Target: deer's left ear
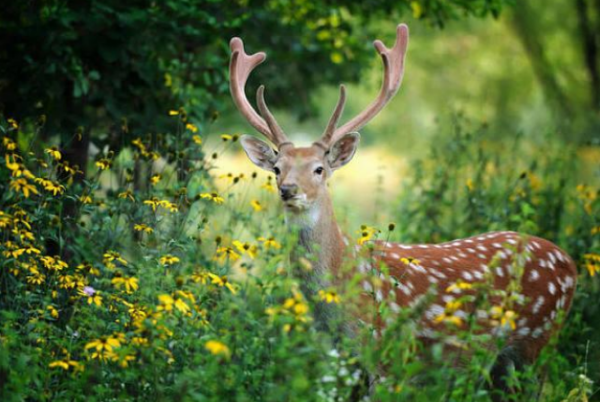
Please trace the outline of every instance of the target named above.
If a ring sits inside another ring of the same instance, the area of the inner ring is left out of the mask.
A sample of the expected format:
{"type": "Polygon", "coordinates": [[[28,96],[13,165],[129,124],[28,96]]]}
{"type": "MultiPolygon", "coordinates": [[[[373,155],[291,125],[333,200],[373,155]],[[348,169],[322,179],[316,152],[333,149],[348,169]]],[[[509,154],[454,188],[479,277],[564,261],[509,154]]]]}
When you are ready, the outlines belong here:
{"type": "Polygon", "coordinates": [[[346,134],[331,146],[327,158],[332,171],[340,168],[349,162],[353,157],[360,141],[360,134],[356,132],[352,132],[347,134],[346,134]]]}

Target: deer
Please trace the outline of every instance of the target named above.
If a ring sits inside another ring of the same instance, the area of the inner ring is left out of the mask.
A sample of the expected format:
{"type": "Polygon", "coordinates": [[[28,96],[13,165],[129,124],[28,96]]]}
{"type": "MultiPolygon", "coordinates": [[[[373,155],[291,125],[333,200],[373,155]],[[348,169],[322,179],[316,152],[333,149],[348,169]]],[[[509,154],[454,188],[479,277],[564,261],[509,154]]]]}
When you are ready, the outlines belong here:
{"type": "MultiPolygon", "coordinates": [[[[490,278],[493,289],[506,289],[511,281],[511,270],[515,269],[516,259],[523,266],[520,277],[521,303],[514,308],[515,328],[509,328],[505,346],[492,370],[493,385],[502,387],[501,376],[508,374],[507,367],[534,363],[551,336],[559,329],[558,315],[569,312],[576,286],[577,276],[576,265],[566,252],[547,240],[510,231],[497,231],[437,244],[404,244],[378,240],[370,242],[371,259],[355,265],[354,271],[365,274],[377,264],[385,264],[389,275],[381,275],[381,283],[377,290],[367,277],[362,283],[364,294],[375,294],[375,303],[391,298],[390,309],[395,312],[412,304],[432,288],[438,290],[420,320],[424,328],[418,335],[426,341],[437,331],[444,331],[445,324],[438,319],[448,313],[447,305],[466,288],[490,278]]],[[[390,49],[379,40],[374,41],[374,46],[383,63],[383,81],[379,94],[363,111],[342,125],[338,125],[346,102],[345,85],[340,86],[339,99],[321,137],[309,146],[297,147],[285,134],[266,104],[263,84],[257,90],[258,113],[246,98],[245,86],[251,72],[267,58],[265,53],[246,54],[242,40],[236,36],[230,42],[230,91],[236,107],[246,120],[272,144],[245,134],[239,141],[249,159],[257,166],[275,175],[287,226],[298,228],[298,246],[290,258],[295,262],[308,253],[314,256],[312,269],[302,277],[302,291],[308,297],[328,285],[326,277],[345,277],[340,272],[343,264],[357,260],[356,253],[338,226],[327,184],[333,173],[351,161],[356,152],[360,139],[358,131],[376,116],[397,93],[403,80],[409,33],[407,25],[401,24],[396,27],[396,42],[390,49]]],[[[327,329],[333,313],[324,307],[317,307],[314,314],[321,327],[327,329]]],[[[465,311],[454,309],[451,313],[459,317],[472,313],[465,311]]],[[[492,333],[499,328],[484,324],[484,330],[492,333]]],[[[342,331],[351,330],[354,326],[350,323],[342,331]]]]}

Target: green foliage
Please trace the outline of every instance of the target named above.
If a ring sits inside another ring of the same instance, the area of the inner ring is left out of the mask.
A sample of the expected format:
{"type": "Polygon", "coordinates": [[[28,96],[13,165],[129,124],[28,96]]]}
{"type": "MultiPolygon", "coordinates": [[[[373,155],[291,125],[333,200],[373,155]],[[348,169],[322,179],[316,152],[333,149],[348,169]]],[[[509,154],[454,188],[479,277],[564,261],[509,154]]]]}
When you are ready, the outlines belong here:
{"type": "MultiPolygon", "coordinates": [[[[55,147],[31,153],[17,145],[17,124],[2,124],[5,161],[0,168],[0,253],[0,387],[2,400],[104,400],[119,399],[223,401],[346,400],[366,390],[367,372],[374,376],[386,369],[374,386],[373,399],[384,401],[489,401],[489,372],[497,356],[488,335],[478,333],[476,320],[467,320],[460,329],[448,324],[458,350],[443,353],[445,337],[427,346],[415,339],[415,320],[428,307],[429,299],[393,314],[386,300],[373,313],[390,322],[379,340],[367,325],[354,338],[317,331],[311,314],[326,298],[308,299],[299,292],[301,283],[292,274],[297,267],[290,267],[287,256],[296,244],[295,235],[285,233],[277,206],[271,202],[272,178],[248,172],[211,179],[211,175],[222,154],[237,145],[237,136],[225,135],[208,147],[189,126],[182,110],[172,117],[174,135],[134,140],[119,153],[106,152],[97,156],[96,169],[80,187],[55,147]],[[78,213],[70,220],[62,216],[64,199],[78,203],[78,213]]],[[[435,164],[422,162],[414,168],[414,182],[400,200],[399,232],[405,240],[441,240],[489,229],[522,228],[556,239],[575,259],[586,262],[582,254],[599,255],[597,188],[575,188],[567,170],[550,168],[569,161],[563,149],[538,153],[536,166],[500,163],[481,129],[472,132],[457,123],[452,139],[433,146],[435,164]]],[[[528,400],[542,389],[542,400],[585,400],[591,389],[588,378],[597,378],[597,371],[587,372],[587,361],[597,354],[597,340],[590,340],[594,328],[591,301],[600,291],[590,258],[587,271],[581,272],[577,298],[560,337],[553,340],[537,364],[511,376],[509,381],[519,392],[516,400],[528,400]]],[[[356,277],[338,289],[341,309],[352,311],[359,293],[356,277]]],[[[483,282],[475,295],[461,301],[492,309],[490,284],[483,282]]],[[[532,160],[514,144],[511,155],[517,160],[532,160]]]]}

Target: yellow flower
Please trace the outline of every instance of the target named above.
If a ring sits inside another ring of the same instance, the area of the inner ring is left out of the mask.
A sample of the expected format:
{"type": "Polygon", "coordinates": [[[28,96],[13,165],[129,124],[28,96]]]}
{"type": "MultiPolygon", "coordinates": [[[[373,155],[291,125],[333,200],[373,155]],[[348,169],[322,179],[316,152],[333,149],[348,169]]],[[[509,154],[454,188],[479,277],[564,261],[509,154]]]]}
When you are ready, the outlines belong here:
{"type": "Polygon", "coordinates": [[[279,243],[272,237],[267,238],[263,237],[258,237],[258,241],[262,242],[265,248],[267,249],[272,248],[276,249],[280,249],[281,247],[280,243],[279,243]]]}
{"type": "MultiPolygon", "coordinates": [[[[118,194],[118,198],[123,199],[128,199],[133,202],[135,202],[135,198],[133,193],[131,190],[127,190],[118,194]]],[[[147,203],[145,202],[144,202],[145,204],[147,203]]]]}
{"type": "Polygon", "coordinates": [[[16,192],[22,192],[25,197],[28,199],[30,194],[38,194],[36,187],[32,184],[28,183],[26,179],[22,178],[12,179],[10,183],[10,187],[16,192]]]}
{"type": "Polygon", "coordinates": [[[99,159],[101,160],[96,161],[95,165],[101,170],[108,170],[112,166],[112,162],[110,159],[104,158],[99,159]]]}
{"type": "Polygon", "coordinates": [[[212,340],[205,343],[205,347],[211,354],[228,358],[230,355],[230,351],[228,347],[223,343],[219,341],[213,340],[212,340]]]}
{"type": "Polygon", "coordinates": [[[142,231],[148,234],[152,234],[154,229],[144,224],[135,224],[134,226],[134,230],[140,232],[138,231],[142,231]]]}
{"type": "Polygon", "coordinates": [[[400,260],[401,262],[407,265],[413,264],[418,265],[420,264],[420,260],[410,257],[404,257],[400,258],[400,260]]]}
{"type": "Polygon", "coordinates": [[[162,206],[171,212],[178,212],[178,206],[174,203],[172,203],[166,200],[162,200],[158,203],[162,206]]]}
{"type": "Polygon", "coordinates": [[[160,182],[162,178],[162,175],[158,174],[154,174],[150,179],[151,184],[154,186],[160,182]]]}
{"type": "Polygon", "coordinates": [[[61,194],[65,191],[65,187],[59,184],[47,179],[39,178],[35,178],[35,182],[42,184],[45,190],[53,193],[53,195],[61,194]]]}
{"type": "Polygon", "coordinates": [[[177,110],[170,110],[169,112],[169,116],[175,116],[179,115],[179,111],[177,110]]]}
{"type": "Polygon", "coordinates": [[[196,283],[207,284],[210,278],[210,277],[209,273],[205,271],[200,271],[196,272],[191,275],[191,279],[196,283]]]}
{"type": "Polygon", "coordinates": [[[211,192],[213,193],[204,193],[200,194],[200,197],[204,199],[208,199],[212,201],[217,204],[223,204],[224,202],[224,198],[220,196],[215,192],[211,192]]]}
{"type": "Polygon", "coordinates": [[[459,293],[463,290],[467,290],[472,289],[472,284],[470,283],[465,282],[461,280],[458,280],[458,281],[450,285],[446,290],[447,293],[452,293],[450,292],[459,293]]]}
{"type": "Polygon", "coordinates": [[[221,137],[221,139],[225,142],[232,140],[233,140],[233,136],[228,134],[222,134],[221,137]]]}
{"type": "Polygon", "coordinates": [[[419,19],[423,14],[423,9],[421,5],[418,1],[412,1],[410,4],[413,13],[413,17],[416,19],[419,19]]]}
{"type": "Polygon", "coordinates": [[[110,336],[108,337],[102,337],[87,343],[84,349],[86,350],[95,349],[95,352],[92,353],[92,358],[98,358],[96,359],[106,360],[114,350],[116,348],[118,348],[122,345],[119,339],[115,337],[110,336]]]}
{"type": "Polygon", "coordinates": [[[239,241],[235,240],[237,241],[233,241],[233,245],[243,254],[247,254],[249,256],[253,259],[256,258],[257,252],[257,247],[253,246],[248,243],[243,243],[239,241]]]}
{"type": "Polygon", "coordinates": [[[187,123],[186,125],[186,129],[190,130],[191,132],[196,133],[198,132],[198,127],[191,123],[187,123]]]}
{"type": "Polygon", "coordinates": [[[219,247],[216,252],[217,254],[215,257],[216,260],[222,263],[226,260],[230,259],[231,261],[235,261],[239,259],[240,255],[236,253],[234,249],[230,247],[219,247]]]}
{"type": "Polygon", "coordinates": [[[91,204],[93,201],[90,195],[82,195],[79,197],[79,201],[83,204],[91,204]]]}
{"type": "Polygon", "coordinates": [[[17,144],[9,138],[7,137],[3,137],[3,144],[6,148],[8,151],[12,151],[16,150],[17,146],[17,144]]]}
{"type": "Polygon", "coordinates": [[[137,290],[139,287],[138,283],[138,279],[134,277],[116,277],[112,279],[111,283],[113,283],[117,289],[121,289],[123,286],[125,289],[126,293],[130,294],[137,290]]]}
{"type": "Polygon", "coordinates": [[[124,265],[127,265],[128,263],[125,259],[121,257],[119,253],[114,251],[107,251],[103,256],[103,263],[108,266],[108,263],[112,263],[115,261],[117,261],[124,265]]]}
{"type": "Polygon", "coordinates": [[[143,204],[148,205],[150,205],[154,213],[155,212],[156,212],[157,207],[160,206],[160,200],[159,200],[155,197],[151,198],[153,199],[143,201],[143,204]]]}
{"type": "Polygon", "coordinates": [[[194,135],[192,138],[193,142],[197,144],[197,145],[201,145],[202,143],[202,138],[198,135],[194,135]]]}
{"type": "Polygon", "coordinates": [[[259,201],[254,199],[253,201],[252,199],[250,203],[254,211],[259,212],[264,209],[263,208],[263,207],[259,201]]]}
{"type": "Polygon", "coordinates": [[[48,307],[47,305],[47,310],[49,311],[51,316],[55,319],[57,319],[59,316],[58,310],[53,306],[49,305],[48,307]]]}
{"type": "Polygon", "coordinates": [[[443,322],[447,324],[451,324],[457,326],[462,326],[462,320],[459,316],[455,314],[458,311],[462,304],[460,301],[447,301],[444,312],[435,317],[434,323],[438,323],[443,322]]]}
{"type": "Polygon", "coordinates": [[[8,118],[7,121],[11,126],[14,129],[18,129],[19,126],[15,119],[11,118],[8,118]]]}
{"type": "Polygon", "coordinates": [[[340,302],[340,296],[333,290],[326,291],[322,290],[319,290],[318,295],[320,300],[325,302],[329,304],[332,303],[339,304],[340,302]]]}
{"type": "Polygon", "coordinates": [[[514,311],[510,310],[506,310],[500,306],[493,306],[490,311],[491,315],[494,320],[490,321],[497,326],[499,325],[503,327],[508,325],[512,330],[516,330],[516,321],[517,315],[514,311]]]}
{"type": "Polygon", "coordinates": [[[163,294],[158,296],[159,304],[159,308],[158,306],[159,311],[165,311],[169,312],[173,310],[173,306],[175,302],[172,296],[167,294],[163,294]]]}
{"type": "Polygon", "coordinates": [[[267,192],[276,193],[277,191],[271,180],[267,180],[261,187],[261,188],[266,190],[267,192]]]}
{"type": "Polygon", "coordinates": [[[51,157],[57,161],[61,160],[62,156],[56,145],[45,150],[45,153],[49,154],[51,157]]]}
{"type": "Polygon", "coordinates": [[[362,245],[367,242],[371,240],[379,231],[376,228],[367,226],[366,225],[362,225],[360,231],[356,232],[360,234],[360,238],[357,241],[358,245],[362,245]]]}
{"type": "Polygon", "coordinates": [[[220,277],[214,274],[210,273],[208,273],[209,276],[211,280],[211,283],[220,287],[225,287],[230,290],[231,293],[236,294],[237,290],[235,288],[228,280],[226,276],[224,276],[220,277]]]}
{"type": "Polygon", "coordinates": [[[586,268],[591,276],[595,276],[596,273],[600,272],[600,255],[592,253],[588,253],[583,255],[586,268]]]}
{"type": "Polygon", "coordinates": [[[162,257],[161,257],[159,261],[161,265],[172,265],[177,263],[181,261],[180,260],[178,257],[170,255],[166,255],[162,257]]]}
{"type": "Polygon", "coordinates": [[[48,367],[51,368],[61,368],[65,370],[67,370],[72,367],[75,371],[79,371],[83,370],[83,364],[82,366],[79,362],[72,360],[71,360],[67,357],[66,359],[62,360],[57,360],[50,363],[49,363],[48,367]]]}

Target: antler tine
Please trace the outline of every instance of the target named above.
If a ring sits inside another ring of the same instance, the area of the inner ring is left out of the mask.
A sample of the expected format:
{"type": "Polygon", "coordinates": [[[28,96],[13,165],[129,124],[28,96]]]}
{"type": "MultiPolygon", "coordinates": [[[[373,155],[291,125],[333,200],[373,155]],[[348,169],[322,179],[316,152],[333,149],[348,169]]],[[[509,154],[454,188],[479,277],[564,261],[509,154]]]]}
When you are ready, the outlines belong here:
{"type": "Polygon", "coordinates": [[[283,145],[289,142],[285,134],[275,119],[273,115],[268,108],[265,101],[264,94],[265,85],[261,85],[257,91],[257,102],[260,113],[263,117],[267,124],[269,128],[273,138],[271,139],[279,148],[283,145]]]}
{"type": "Polygon", "coordinates": [[[340,94],[338,102],[323,134],[321,138],[315,143],[326,147],[330,142],[335,132],[338,123],[341,116],[342,115],[346,100],[346,93],[344,85],[340,85],[340,94]]]}
{"type": "Polygon", "coordinates": [[[381,89],[377,98],[364,110],[358,115],[340,127],[336,129],[334,133],[330,138],[330,144],[336,141],[347,133],[358,130],[364,126],[381,111],[386,104],[390,101],[397,92],[400,87],[404,73],[404,65],[405,57],[408,45],[409,33],[408,27],[404,24],[397,25],[396,36],[396,41],[393,47],[389,49],[379,40],[374,41],[374,46],[382,59],[384,70],[384,77],[381,89]]]}
{"type": "Polygon", "coordinates": [[[230,66],[230,91],[233,99],[238,109],[251,125],[277,146],[284,142],[285,134],[283,137],[272,132],[270,125],[257,113],[248,100],[245,93],[245,84],[251,72],[266,59],[266,55],[263,51],[250,55],[245,52],[243,42],[240,38],[234,37],[230,42],[230,48],[232,52],[230,66]]]}

